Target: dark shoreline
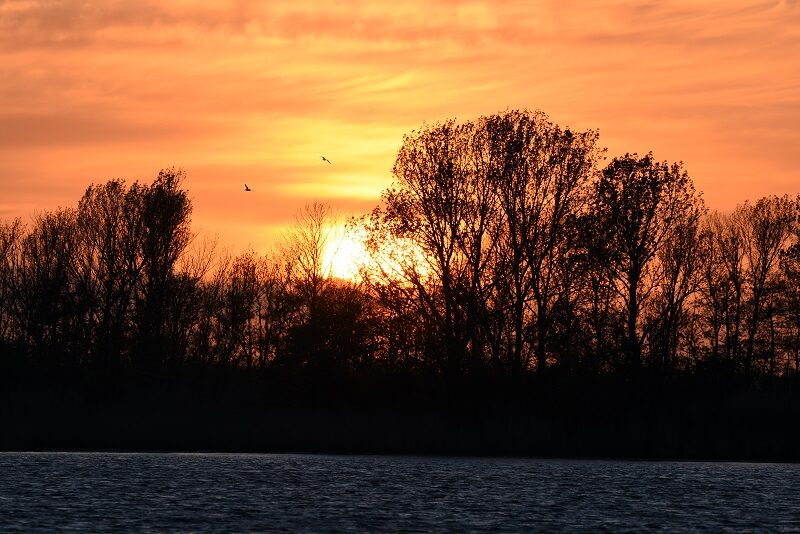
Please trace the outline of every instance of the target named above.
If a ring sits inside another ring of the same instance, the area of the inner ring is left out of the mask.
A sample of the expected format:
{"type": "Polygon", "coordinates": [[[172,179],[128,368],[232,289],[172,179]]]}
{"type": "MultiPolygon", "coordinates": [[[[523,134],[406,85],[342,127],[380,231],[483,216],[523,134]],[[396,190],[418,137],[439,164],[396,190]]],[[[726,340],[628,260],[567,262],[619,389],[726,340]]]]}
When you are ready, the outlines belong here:
{"type": "MultiPolygon", "coordinates": [[[[800,402],[795,388],[762,389],[754,388],[712,393],[673,388],[656,393],[640,386],[629,390],[608,384],[576,396],[573,388],[553,388],[519,397],[499,389],[479,394],[473,389],[437,396],[429,391],[399,392],[388,388],[377,398],[351,387],[349,397],[331,395],[317,384],[298,386],[294,394],[259,395],[237,383],[220,390],[178,394],[172,390],[126,389],[123,397],[107,400],[92,398],[84,390],[68,388],[36,390],[13,388],[0,398],[0,451],[78,451],[282,453],[527,457],[671,460],[800,462],[800,402]]],[[[349,391],[338,384],[329,391],[349,391]]]]}

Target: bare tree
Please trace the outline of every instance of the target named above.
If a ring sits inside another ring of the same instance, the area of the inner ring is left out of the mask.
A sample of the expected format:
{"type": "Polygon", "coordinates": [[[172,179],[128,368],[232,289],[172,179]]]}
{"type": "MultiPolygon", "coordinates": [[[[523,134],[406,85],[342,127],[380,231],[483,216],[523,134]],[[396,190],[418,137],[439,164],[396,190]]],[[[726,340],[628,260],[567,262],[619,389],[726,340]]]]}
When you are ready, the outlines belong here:
{"type": "Polygon", "coordinates": [[[549,357],[548,338],[571,315],[578,292],[573,287],[578,277],[578,221],[587,201],[587,185],[592,178],[599,151],[595,147],[597,132],[576,133],[556,127],[542,112],[512,111],[461,124],[450,121],[405,136],[394,167],[395,184],[383,194],[383,206],[369,216],[370,244],[381,278],[382,295],[416,302],[416,312],[430,325],[429,334],[439,339],[428,348],[431,356],[441,347],[442,368],[458,373],[468,354],[470,366],[481,365],[488,359],[506,367],[517,376],[528,369],[531,357],[535,353],[538,368],[543,370],[549,357]]]}
{"type": "Polygon", "coordinates": [[[783,316],[783,346],[786,353],[784,373],[788,374],[792,372],[796,374],[800,372],[800,196],[795,199],[795,207],[797,216],[793,229],[793,234],[790,245],[782,252],[780,261],[781,271],[781,279],[780,306],[783,316]]]}
{"type": "Polygon", "coordinates": [[[264,333],[263,345],[271,352],[281,347],[283,354],[274,353],[268,357],[279,365],[286,365],[324,373],[347,371],[351,366],[366,363],[372,350],[371,337],[373,333],[370,302],[357,283],[334,277],[332,261],[344,236],[345,228],[344,221],[327,204],[315,203],[303,208],[296,218],[293,226],[285,236],[278,255],[263,264],[264,281],[258,301],[260,332],[264,333]]]}
{"type": "MultiPolygon", "coordinates": [[[[602,263],[598,262],[593,254],[586,253],[581,271],[581,293],[579,297],[578,310],[581,327],[579,332],[575,332],[575,342],[582,345],[585,367],[597,371],[611,371],[622,366],[623,362],[618,358],[625,337],[624,316],[620,313],[616,283],[602,263]]],[[[587,228],[584,234],[584,246],[586,250],[593,250],[595,243],[592,228],[587,228]]]]}
{"type": "Polygon", "coordinates": [[[165,330],[168,324],[169,307],[180,284],[185,291],[187,279],[180,283],[175,269],[190,243],[192,236],[190,225],[191,204],[187,191],[180,189],[186,174],[181,169],[162,170],[152,184],[139,190],[140,200],[141,240],[139,244],[141,272],[137,298],[138,363],[145,369],[152,370],[162,366],[166,356],[168,339],[165,330]]]}
{"type": "Polygon", "coordinates": [[[703,258],[703,250],[699,232],[702,210],[691,210],[686,218],[678,223],[672,236],[657,253],[657,259],[660,264],[660,281],[652,302],[650,321],[653,329],[651,355],[653,362],[664,370],[670,370],[676,365],[681,344],[681,336],[690,318],[686,315],[690,313],[687,301],[699,291],[703,258]]]}
{"type": "Polygon", "coordinates": [[[89,353],[91,359],[108,372],[119,369],[127,356],[125,349],[132,334],[133,297],[141,275],[142,263],[139,247],[142,240],[142,225],[141,216],[142,186],[135,184],[129,188],[120,180],[112,180],[105,184],[90,186],[79,203],[77,217],[80,250],[77,255],[76,276],[77,290],[82,299],[83,318],[89,329],[90,344],[89,353]]]}
{"type": "Polygon", "coordinates": [[[604,169],[601,179],[597,182],[592,208],[595,224],[593,249],[596,259],[606,270],[612,280],[623,303],[626,330],[625,351],[628,365],[636,369],[642,364],[642,348],[649,333],[642,321],[642,311],[663,279],[663,271],[657,255],[677,236],[685,222],[697,220],[702,208],[689,177],[680,163],[656,162],[651,153],[640,158],[637,154],[627,154],[620,158],[616,158],[604,169]]]}
{"type": "MultiPolygon", "coordinates": [[[[760,199],[754,204],[746,203],[738,207],[735,214],[743,219],[743,244],[748,267],[746,272],[750,294],[745,361],[745,372],[749,373],[753,367],[757,338],[766,310],[771,308],[780,255],[793,232],[797,216],[795,204],[788,196],[778,197],[773,196],[760,199]]],[[[774,374],[774,343],[770,355],[770,370],[774,374]]]]}
{"type": "Polygon", "coordinates": [[[14,277],[20,252],[21,241],[24,230],[21,219],[15,219],[9,222],[0,221],[0,345],[10,345],[14,328],[11,309],[15,295],[14,288],[14,277]]]}
{"type": "Polygon", "coordinates": [[[742,365],[742,338],[744,315],[745,291],[745,272],[746,268],[742,220],[740,216],[718,214],[714,212],[707,218],[705,232],[707,260],[704,271],[704,283],[702,289],[704,309],[709,324],[712,355],[716,359],[719,354],[720,336],[724,338],[723,353],[724,359],[730,367],[735,369],[742,365]]]}
{"type": "Polygon", "coordinates": [[[220,271],[223,287],[221,298],[221,304],[217,318],[219,328],[216,334],[216,346],[220,363],[251,367],[255,360],[255,339],[253,330],[256,304],[259,295],[258,260],[252,251],[251,251],[237,256],[220,271]]]}
{"type": "Polygon", "coordinates": [[[289,332],[297,320],[298,310],[296,295],[292,294],[291,278],[289,270],[279,257],[265,257],[260,260],[257,267],[256,275],[259,281],[259,293],[255,303],[255,318],[257,365],[262,368],[266,367],[284,354],[287,348],[289,332]]]}
{"type": "Polygon", "coordinates": [[[309,307],[313,308],[317,300],[331,280],[331,265],[326,264],[326,255],[330,247],[335,247],[343,222],[334,214],[330,205],[320,202],[315,202],[303,207],[295,218],[294,225],[284,237],[280,249],[293,283],[309,307]]]}
{"type": "Polygon", "coordinates": [[[71,210],[64,209],[36,216],[30,232],[22,239],[19,258],[14,279],[15,304],[13,308],[17,316],[17,321],[31,354],[45,363],[55,367],[70,363],[63,360],[71,353],[76,356],[71,341],[74,337],[72,328],[75,323],[73,293],[70,277],[71,264],[76,246],[75,231],[75,213],[71,210]]]}
{"type": "Polygon", "coordinates": [[[502,260],[497,273],[499,300],[507,303],[506,312],[513,326],[510,361],[515,374],[527,369],[529,362],[523,351],[533,341],[537,369],[544,370],[549,353],[547,345],[554,323],[554,313],[557,306],[563,311],[573,306],[574,285],[578,279],[579,251],[579,220],[587,201],[587,187],[594,174],[596,160],[601,152],[595,148],[597,131],[576,132],[556,126],[541,112],[511,112],[483,119],[479,129],[486,160],[486,173],[503,215],[497,240],[502,260]]]}
{"type": "Polygon", "coordinates": [[[429,356],[438,361],[438,368],[452,375],[460,374],[467,365],[466,356],[470,357],[470,365],[483,365],[484,345],[480,324],[490,288],[487,266],[492,262],[494,242],[490,239],[490,226],[495,219],[496,205],[491,187],[482,170],[481,145],[476,136],[476,126],[471,123],[460,125],[450,121],[405,136],[393,170],[397,183],[383,194],[383,207],[376,209],[366,222],[370,235],[370,248],[375,254],[384,256],[376,259],[382,282],[389,288],[384,294],[403,294],[413,302],[417,313],[430,326],[430,334],[439,341],[430,345],[429,356]]]}

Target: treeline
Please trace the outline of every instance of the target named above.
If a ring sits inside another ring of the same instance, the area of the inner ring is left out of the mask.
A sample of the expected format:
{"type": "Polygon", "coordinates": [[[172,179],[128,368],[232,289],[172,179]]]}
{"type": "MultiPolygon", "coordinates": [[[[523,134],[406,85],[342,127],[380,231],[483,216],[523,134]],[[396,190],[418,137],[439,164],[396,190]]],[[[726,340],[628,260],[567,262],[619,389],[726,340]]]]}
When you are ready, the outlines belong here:
{"type": "Polygon", "coordinates": [[[36,215],[30,224],[10,220],[0,224],[0,353],[5,361],[46,368],[86,370],[104,378],[132,373],[169,377],[193,368],[224,368],[363,375],[395,372],[427,377],[488,377],[571,376],[697,373],[753,379],[796,376],[800,366],[800,198],[770,197],[739,205],[732,213],[708,213],[682,164],[657,161],[652,155],[627,154],[608,160],[598,144],[598,132],[562,129],[541,112],[509,112],[462,123],[451,121],[422,128],[405,136],[393,169],[394,181],[372,213],[351,222],[372,254],[356,282],[332,278],[324,260],[332,238],[330,209],[320,203],[307,206],[278,250],[264,257],[251,252],[229,258],[197,243],[190,226],[191,204],[181,170],[164,170],[150,185],[114,180],[90,187],[76,207],[36,215]]]}

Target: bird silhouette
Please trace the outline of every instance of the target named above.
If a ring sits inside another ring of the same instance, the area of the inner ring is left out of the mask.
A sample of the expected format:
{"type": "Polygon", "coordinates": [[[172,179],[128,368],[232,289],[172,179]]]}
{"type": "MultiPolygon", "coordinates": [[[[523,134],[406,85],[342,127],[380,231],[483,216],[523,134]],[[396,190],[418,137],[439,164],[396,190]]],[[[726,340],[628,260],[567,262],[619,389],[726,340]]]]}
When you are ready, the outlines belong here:
{"type": "Polygon", "coordinates": [[[247,184],[245,184],[245,191],[250,192],[248,191],[252,191],[253,190],[249,188],[247,184]]]}
{"type": "Polygon", "coordinates": [[[322,160],[328,162],[330,164],[332,164],[330,160],[329,160],[324,156],[322,156],[322,160]]]}

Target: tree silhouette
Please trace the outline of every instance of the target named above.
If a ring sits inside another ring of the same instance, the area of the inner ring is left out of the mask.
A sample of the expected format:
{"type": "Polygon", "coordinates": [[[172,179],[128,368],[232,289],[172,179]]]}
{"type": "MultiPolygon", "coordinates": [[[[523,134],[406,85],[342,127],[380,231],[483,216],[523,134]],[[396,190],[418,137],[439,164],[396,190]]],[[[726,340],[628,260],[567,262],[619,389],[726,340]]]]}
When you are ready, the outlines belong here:
{"type": "Polygon", "coordinates": [[[129,188],[120,180],[112,180],[105,184],[89,187],[78,205],[77,223],[80,240],[80,252],[77,257],[77,281],[84,320],[89,329],[89,340],[88,356],[96,366],[107,374],[117,373],[129,356],[126,341],[131,335],[131,321],[133,310],[133,298],[142,267],[139,245],[142,239],[141,202],[141,185],[135,184],[129,188]]]}
{"type": "Polygon", "coordinates": [[[686,172],[680,163],[655,162],[651,153],[640,158],[637,154],[627,154],[623,157],[613,159],[604,170],[597,184],[592,206],[594,225],[594,254],[607,273],[624,303],[624,319],[626,327],[625,350],[628,365],[634,368],[641,367],[642,347],[648,337],[650,328],[642,323],[641,311],[653,295],[662,279],[662,266],[658,256],[672,240],[682,235],[684,224],[696,225],[702,211],[702,207],[686,172]]]}
{"type": "Polygon", "coordinates": [[[699,290],[701,279],[701,269],[704,259],[699,230],[701,221],[702,207],[695,206],[699,208],[688,211],[687,218],[678,223],[673,235],[657,253],[657,260],[660,265],[660,280],[654,294],[648,319],[652,329],[651,354],[654,364],[665,370],[670,370],[678,364],[679,351],[686,341],[683,330],[687,329],[687,321],[691,321],[688,302],[699,290]]]}
{"type": "Polygon", "coordinates": [[[439,369],[451,375],[458,375],[466,368],[483,363],[484,341],[480,325],[491,284],[487,269],[494,256],[490,225],[496,221],[497,208],[489,182],[483,172],[477,126],[470,123],[458,125],[452,121],[405,136],[393,170],[398,183],[383,195],[383,207],[374,211],[368,222],[372,249],[388,254],[389,265],[383,271],[382,282],[393,288],[385,294],[399,291],[414,299],[416,312],[421,314],[435,339],[428,356],[437,360],[439,369]],[[468,354],[472,362],[464,361],[468,354]]]}
{"type": "Polygon", "coordinates": [[[709,324],[708,335],[711,341],[712,355],[716,361],[720,356],[720,336],[724,339],[723,356],[728,366],[735,368],[741,365],[741,335],[743,323],[745,271],[741,217],[716,213],[712,213],[706,220],[705,238],[707,259],[704,269],[704,282],[702,289],[704,296],[704,313],[709,324]]]}
{"type": "Polygon", "coordinates": [[[23,238],[20,250],[18,270],[14,285],[15,301],[14,311],[21,329],[21,333],[34,357],[41,359],[44,364],[56,367],[76,362],[63,361],[67,357],[79,358],[78,347],[71,346],[75,319],[75,306],[70,276],[71,264],[76,245],[75,232],[75,213],[70,210],[62,210],[40,215],[35,218],[32,230],[23,238]]]}
{"type": "MultiPolygon", "coordinates": [[[[745,361],[745,372],[750,373],[754,364],[755,350],[760,327],[766,310],[771,307],[772,294],[775,288],[775,274],[781,252],[786,246],[796,220],[796,206],[788,196],[762,198],[752,205],[746,203],[738,208],[737,212],[744,220],[743,244],[748,267],[746,272],[751,296],[749,307],[745,361]]],[[[774,372],[774,354],[770,358],[772,375],[774,372]]]]}
{"type": "Polygon", "coordinates": [[[511,112],[487,118],[481,129],[485,146],[487,174],[503,216],[496,239],[499,243],[498,302],[507,304],[513,327],[510,362],[514,373],[519,374],[528,368],[529,362],[523,351],[529,343],[534,346],[537,370],[546,368],[549,353],[547,347],[558,307],[563,312],[573,307],[579,251],[579,219],[588,200],[587,186],[593,175],[599,151],[595,147],[598,133],[566,131],[551,123],[543,113],[511,112]]]}
{"type": "Polygon", "coordinates": [[[176,271],[176,266],[187,248],[192,237],[190,226],[191,203],[185,190],[180,190],[185,174],[182,170],[171,169],[162,171],[151,185],[140,189],[141,201],[140,205],[141,233],[140,249],[141,277],[137,300],[138,364],[147,370],[157,369],[168,355],[167,349],[168,339],[167,332],[169,303],[180,284],[176,271]]]}
{"type": "Polygon", "coordinates": [[[304,206],[279,244],[266,255],[250,250],[232,257],[218,252],[213,242],[196,239],[191,227],[192,208],[182,169],[164,169],[150,184],[116,179],[89,187],[76,206],[35,215],[27,225],[16,219],[0,223],[0,379],[10,383],[26,372],[45,387],[42,376],[87,386],[87,398],[141,400],[141,408],[185,394],[201,399],[242,398],[253,404],[271,399],[356,398],[361,390],[405,408],[442,400],[446,408],[503,405],[508,412],[546,414],[550,422],[567,413],[602,417],[616,409],[633,410],[628,394],[671,412],[659,401],[661,392],[703,390],[711,396],[729,387],[794,388],[800,367],[800,198],[768,197],[738,205],[731,213],[707,213],[682,163],[659,162],[651,155],[624,154],[603,165],[597,132],[561,128],[541,112],[509,111],[464,122],[444,121],[405,135],[392,171],[394,180],[373,212],[352,221],[371,256],[355,281],[335,278],[329,259],[341,237],[343,221],[321,201],[304,206]],[[598,394],[598,407],[588,406],[583,397],[598,394]]]}
{"type": "Polygon", "coordinates": [[[784,315],[784,325],[783,340],[786,356],[783,370],[785,374],[800,373],[800,223],[800,196],[795,201],[797,216],[793,230],[793,243],[785,248],[781,256],[781,281],[779,297],[780,305],[784,315]]]}
{"type": "Polygon", "coordinates": [[[20,219],[16,219],[9,222],[0,221],[0,346],[9,350],[13,342],[16,331],[12,309],[15,296],[15,277],[19,272],[19,267],[17,263],[19,256],[19,249],[23,232],[23,226],[20,219]]]}

